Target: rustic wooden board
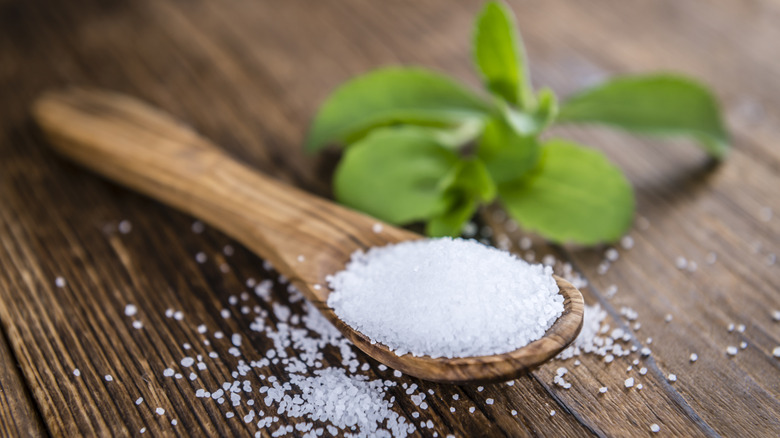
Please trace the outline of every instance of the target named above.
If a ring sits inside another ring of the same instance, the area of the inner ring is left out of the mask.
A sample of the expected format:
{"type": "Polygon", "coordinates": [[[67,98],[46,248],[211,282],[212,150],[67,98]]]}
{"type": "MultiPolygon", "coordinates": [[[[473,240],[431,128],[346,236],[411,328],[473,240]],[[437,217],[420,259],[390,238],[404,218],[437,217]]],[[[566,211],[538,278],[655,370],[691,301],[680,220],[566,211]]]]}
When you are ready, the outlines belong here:
{"type": "MultiPolygon", "coordinates": [[[[96,1],[53,2],[0,2],[0,319],[13,360],[1,350],[4,362],[21,364],[21,375],[5,370],[0,377],[6,399],[26,385],[37,410],[27,407],[22,394],[0,405],[0,431],[21,432],[38,424],[37,409],[49,434],[136,435],[144,427],[155,435],[243,435],[255,432],[251,425],[224,419],[224,408],[192,398],[200,384],[229,380],[227,359],[215,360],[197,381],[166,379],[161,373],[187,354],[182,343],[201,343],[194,321],[228,333],[242,332],[253,342],[243,350],[247,358],[269,349],[269,340],[248,330],[251,318],[235,311],[227,320],[219,314],[248,278],[274,278],[256,257],[217,232],[192,233],[192,219],[82,171],[52,154],[29,120],[28,105],[42,90],[72,84],[104,87],[138,96],[173,113],[242,160],[272,175],[325,196],[334,157],[306,157],[299,148],[309,118],[327,91],[352,75],[386,63],[416,63],[444,70],[476,86],[467,46],[471,20],[481,2],[223,2],[96,1]],[[136,331],[122,312],[127,303],[137,304],[144,327],[136,331]],[[184,321],[164,317],[168,308],[182,310],[184,321]],[[128,235],[116,231],[121,219],[133,224],[128,235]],[[196,263],[196,252],[208,254],[207,263],[196,263]],[[223,255],[226,243],[235,246],[234,256],[223,255]],[[54,285],[57,275],[67,279],[65,288],[54,285]]],[[[780,308],[778,265],[767,262],[780,246],[780,127],[780,59],[775,54],[780,35],[780,5],[773,1],[715,2],[702,9],[701,2],[664,0],[655,2],[600,0],[586,3],[530,0],[513,3],[528,49],[536,85],[549,85],[564,95],[611,74],[669,69],[696,75],[718,90],[737,146],[728,162],[714,169],[692,145],[641,140],[592,128],[562,127],[555,131],[604,150],[628,175],[637,188],[639,214],[650,223],[630,232],[636,243],[603,275],[597,273],[605,248],[587,250],[534,245],[536,258],[550,252],[579,269],[592,285],[583,289],[587,303],[601,303],[612,327],[627,325],[619,310],[624,306],[637,310],[642,325],[631,341],[640,346],[653,337],[645,377],[624,371],[636,355],[607,364],[595,356],[549,363],[512,386],[458,387],[414,382],[436,394],[418,420],[432,420],[439,435],[580,436],[642,436],[653,422],[668,436],[776,436],[780,430],[780,363],[770,353],[780,342],[780,323],[772,321],[769,311],[780,308]],[[572,389],[560,389],[552,383],[557,367],[567,366],[572,389]],[[680,256],[698,262],[696,272],[678,271],[674,261],[680,256]],[[641,391],[621,389],[628,375],[645,385],[641,391]],[[724,350],[743,341],[749,346],[731,359],[724,350]],[[746,324],[744,333],[726,331],[728,323],[746,324]],[[763,206],[776,212],[769,222],[760,217],[763,206]],[[705,262],[709,252],[718,254],[715,264],[705,262]],[[672,385],[665,380],[668,372],[679,376],[672,385]],[[606,292],[612,284],[619,289],[612,299],[606,292]],[[608,394],[597,395],[599,386],[609,386],[608,394]]],[[[404,415],[418,410],[400,387],[393,392],[404,415]]],[[[489,212],[485,217],[499,232],[508,225],[489,212]]],[[[365,357],[373,376],[390,376],[365,357]]],[[[286,302],[283,286],[275,288],[274,299],[286,302]]],[[[340,359],[328,352],[325,363],[339,367],[340,359]]],[[[523,235],[508,231],[514,250],[523,235]]],[[[222,358],[229,346],[215,343],[222,358]]],[[[420,435],[431,436],[433,430],[417,428],[420,435]]]]}

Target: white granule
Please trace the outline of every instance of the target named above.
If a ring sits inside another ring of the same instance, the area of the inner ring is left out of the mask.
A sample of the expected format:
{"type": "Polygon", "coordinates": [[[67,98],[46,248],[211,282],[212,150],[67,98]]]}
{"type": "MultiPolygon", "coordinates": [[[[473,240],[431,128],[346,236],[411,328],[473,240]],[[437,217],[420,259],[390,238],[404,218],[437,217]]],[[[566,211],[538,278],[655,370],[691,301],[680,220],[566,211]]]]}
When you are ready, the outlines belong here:
{"type": "Polygon", "coordinates": [[[647,369],[646,367],[642,367],[639,371],[639,374],[642,375],[646,375],[648,370],[647,369]]]}
{"type": "Polygon", "coordinates": [[[551,410],[550,413],[551,418],[553,416],[555,416],[556,412],[555,410],[551,410]]]}
{"type": "Polygon", "coordinates": [[[234,250],[233,246],[229,245],[225,245],[223,248],[223,253],[224,255],[229,257],[233,255],[234,254],[234,250]]]}
{"type": "Polygon", "coordinates": [[[684,257],[680,256],[679,255],[676,259],[675,264],[678,269],[683,270],[687,268],[687,261],[684,257]]]}
{"type": "Polygon", "coordinates": [[[671,322],[673,318],[673,315],[671,314],[666,314],[665,318],[664,319],[667,323],[671,322]]]}
{"type": "Polygon", "coordinates": [[[626,388],[630,388],[634,386],[634,379],[635,378],[631,377],[625,380],[624,384],[626,388]]]}
{"type": "Polygon", "coordinates": [[[231,314],[229,310],[227,309],[221,309],[220,313],[223,318],[226,319],[230,318],[231,314]]]}
{"type": "Polygon", "coordinates": [[[779,358],[780,358],[780,346],[774,348],[772,353],[774,357],[779,358]]]}
{"type": "Polygon", "coordinates": [[[372,231],[377,234],[381,233],[383,230],[383,226],[382,224],[377,222],[372,225],[372,231]]]}
{"type": "Polygon", "coordinates": [[[79,377],[81,374],[80,370],[77,368],[73,370],[73,374],[75,377],[79,377]]]}
{"type": "Polygon", "coordinates": [[[163,408],[159,407],[154,411],[160,416],[161,416],[165,414],[165,410],[163,408]]]}
{"type": "Polygon", "coordinates": [[[105,375],[104,377],[105,381],[109,382],[113,381],[113,377],[110,375],[105,375]]]}
{"type": "Polygon", "coordinates": [[[744,333],[746,329],[746,326],[743,324],[739,324],[738,326],[737,324],[736,330],[740,333],[744,333]]]}
{"type": "Polygon", "coordinates": [[[493,398],[490,398],[486,399],[486,404],[488,405],[492,405],[494,403],[494,399],[493,398]]]}
{"type": "Polygon", "coordinates": [[[163,376],[167,377],[171,377],[175,374],[174,370],[170,368],[166,368],[163,372],[163,376]]]}
{"type": "Polygon", "coordinates": [[[132,225],[130,221],[126,220],[123,220],[119,222],[118,227],[119,232],[123,234],[127,234],[131,232],[132,230],[132,225]]]}
{"type": "Polygon", "coordinates": [[[650,427],[651,432],[656,433],[660,431],[660,429],[659,425],[654,423],[650,427]]]}
{"type": "Polygon", "coordinates": [[[240,334],[236,333],[234,333],[233,335],[232,333],[231,340],[232,344],[237,347],[240,347],[242,343],[242,338],[240,334]]]}
{"type": "Polygon", "coordinates": [[[136,405],[140,405],[144,401],[143,397],[139,397],[135,402],[136,405]]]}
{"type": "Polygon", "coordinates": [[[605,257],[608,261],[613,262],[617,261],[619,257],[619,252],[614,248],[609,248],[605,253],[605,257]]]}
{"type": "Polygon", "coordinates": [[[192,357],[184,357],[181,361],[181,366],[185,367],[189,367],[193,365],[195,361],[192,357]]]}
{"type": "Polygon", "coordinates": [[[627,235],[622,238],[621,238],[620,242],[622,247],[627,250],[633,248],[634,244],[634,239],[630,236],[627,235]]]}
{"type": "Polygon", "coordinates": [[[205,230],[205,226],[202,222],[198,221],[194,221],[191,226],[191,231],[197,234],[201,233],[205,230]]]}
{"type": "Polygon", "coordinates": [[[137,314],[137,308],[135,305],[131,304],[126,304],[124,312],[126,316],[131,317],[137,314]]]}
{"type": "Polygon", "coordinates": [[[138,320],[134,321],[133,320],[132,327],[135,329],[139,329],[143,328],[143,324],[142,321],[138,320]]]}
{"type": "Polygon", "coordinates": [[[459,398],[459,394],[453,394],[452,397],[453,400],[457,401],[459,398]]]}
{"type": "Polygon", "coordinates": [[[677,380],[677,376],[674,374],[669,374],[668,376],[668,380],[671,382],[675,382],[677,380]]]}
{"type": "Polygon", "coordinates": [[[771,316],[774,321],[779,322],[780,322],[780,310],[774,310],[771,312],[771,316]]]}
{"type": "Polygon", "coordinates": [[[278,412],[297,418],[304,416],[312,420],[328,421],[333,425],[356,436],[365,436],[387,435],[388,430],[393,436],[404,437],[414,431],[414,426],[407,423],[405,419],[391,409],[392,404],[385,399],[384,381],[380,380],[371,381],[365,376],[349,376],[342,368],[328,368],[314,371],[314,377],[290,375],[290,383],[298,388],[300,395],[292,395],[281,392],[272,392],[274,388],[268,389],[266,405],[275,400],[279,403],[278,412]]]}
{"type": "Polygon", "coordinates": [[[736,346],[728,346],[726,349],[726,353],[731,356],[735,356],[738,352],[738,350],[736,346]]]}
{"type": "Polygon", "coordinates": [[[407,353],[437,357],[465,357],[498,354],[512,351],[542,337],[563,311],[563,299],[552,275],[552,268],[539,265],[530,265],[512,255],[471,240],[444,238],[405,242],[354,253],[345,270],[327,278],[333,291],[328,298],[328,304],[342,320],[372,339],[385,344],[399,356],[407,353]]]}
{"type": "Polygon", "coordinates": [[[605,385],[604,387],[600,387],[599,389],[599,393],[603,394],[607,392],[608,390],[608,389],[605,385]]]}
{"type": "Polygon", "coordinates": [[[203,252],[199,252],[195,255],[195,259],[197,263],[202,264],[206,262],[207,260],[207,255],[203,252]]]}
{"type": "Polygon", "coordinates": [[[55,278],[55,285],[59,288],[64,288],[66,285],[66,281],[64,277],[59,276],[55,278]]]}
{"type": "Polygon", "coordinates": [[[692,353],[690,356],[690,362],[696,362],[698,359],[698,355],[696,353],[692,353]]]}
{"type": "Polygon", "coordinates": [[[184,320],[183,319],[184,316],[182,311],[175,311],[173,314],[173,318],[178,321],[184,320]]]}
{"type": "Polygon", "coordinates": [[[144,434],[146,431],[147,430],[146,427],[142,427],[139,431],[140,434],[144,434]]]}
{"type": "Polygon", "coordinates": [[[171,425],[174,426],[175,426],[179,423],[178,422],[176,419],[172,419],[171,421],[171,425]]]}
{"type": "Polygon", "coordinates": [[[517,411],[513,409],[512,411],[511,409],[511,415],[513,416],[517,416],[517,411]]]}

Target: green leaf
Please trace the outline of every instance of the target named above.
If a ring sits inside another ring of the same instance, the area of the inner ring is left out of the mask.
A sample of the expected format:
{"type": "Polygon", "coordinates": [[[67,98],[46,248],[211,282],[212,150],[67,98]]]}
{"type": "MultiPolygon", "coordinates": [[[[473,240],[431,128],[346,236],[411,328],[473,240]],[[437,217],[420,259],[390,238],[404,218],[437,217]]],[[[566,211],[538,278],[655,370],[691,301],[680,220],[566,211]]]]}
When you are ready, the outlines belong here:
{"type": "Polygon", "coordinates": [[[635,203],[632,188],[624,175],[599,152],[564,140],[552,140],[542,146],[539,165],[521,181],[500,188],[500,197],[510,215],[524,227],[535,231],[549,240],[560,242],[570,241],[587,245],[616,240],[624,234],[631,225],[635,203]]]}
{"type": "Polygon", "coordinates": [[[464,224],[474,215],[479,204],[472,198],[465,196],[461,196],[459,200],[454,203],[452,208],[446,212],[429,220],[426,226],[426,234],[431,237],[441,237],[448,236],[455,237],[460,235],[464,224]]]}
{"type": "Polygon", "coordinates": [[[558,118],[559,122],[585,122],[602,123],[639,133],[663,136],[687,136],[699,141],[707,152],[718,159],[723,158],[729,149],[729,138],[723,123],[717,101],[705,86],[691,79],[674,75],[645,75],[614,79],[573,96],[563,104],[558,118]]]}
{"type": "Polygon", "coordinates": [[[378,129],[347,149],[336,171],[334,179],[334,190],[336,198],[342,203],[393,224],[403,224],[440,215],[450,207],[451,201],[446,195],[447,188],[444,181],[458,162],[457,154],[439,144],[434,136],[419,129],[409,129],[405,127],[378,129]]]}
{"type": "Polygon", "coordinates": [[[484,164],[493,181],[499,186],[519,179],[528,171],[536,165],[539,155],[539,148],[536,138],[532,136],[523,136],[519,134],[505,121],[501,119],[492,119],[486,124],[476,150],[476,154],[484,164]]]}
{"type": "Polygon", "coordinates": [[[399,68],[395,67],[376,70],[348,81],[331,94],[319,109],[305,143],[305,149],[309,152],[314,152],[332,143],[347,143],[358,139],[375,127],[404,123],[431,126],[447,126],[456,125],[470,119],[481,118],[491,111],[491,105],[448,77],[431,71],[417,68],[399,68]]]}
{"type": "Polygon", "coordinates": [[[476,21],[473,40],[473,49],[475,62],[482,76],[486,87],[494,94],[523,109],[529,109],[534,106],[534,99],[524,51],[521,39],[517,31],[512,11],[500,1],[490,1],[485,4],[476,21]]]}
{"type": "Polygon", "coordinates": [[[450,189],[463,193],[468,197],[477,199],[486,202],[491,202],[495,197],[497,193],[497,188],[487,169],[480,159],[476,158],[470,158],[459,161],[444,184],[450,189]]]}

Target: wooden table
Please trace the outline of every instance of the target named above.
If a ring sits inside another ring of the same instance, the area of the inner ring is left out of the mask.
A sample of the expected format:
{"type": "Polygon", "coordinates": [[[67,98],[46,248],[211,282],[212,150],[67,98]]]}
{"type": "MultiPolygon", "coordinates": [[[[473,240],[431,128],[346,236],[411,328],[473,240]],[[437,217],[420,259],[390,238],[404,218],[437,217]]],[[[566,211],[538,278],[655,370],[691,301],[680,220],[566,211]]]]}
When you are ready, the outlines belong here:
{"type": "MultiPolygon", "coordinates": [[[[248,360],[268,349],[272,341],[248,330],[252,319],[229,304],[229,297],[244,291],[246,278],[274,278],[255,256],[216,231],[192,232],[193,219],[92,175],[52,154],[30,120],[29,104],[43,90],[75,84],[107,88],[135,95],[171,112],[251,166],[326,197],[334,156],[305,157],[299,145],[317,104],[337,83],[382,64],[418,64],[443,70],[475,86],[478,82],[469,62],[470,24],[481,2],[247,1],[0,1],[0,369],[0,435],[136,436],[144,426],[153,436],[234,436],[254,434],[256,425],[224,417],[231,408],[192,396],[203,383],[229,380],[227,358],[221,355],[197,381],[165,377],[162,372],[188,354],[182,344],[202,342],[194,323],[249,337],[241,351],[248,360]],[[143,329],[134,329],[124,313],[126,304],[136,304],[143,329]],[[183,321],[165,316],[166,308],[182,311],[183,321]],[[133,227],[129,234],[117,231],[122,220],[133,227]],[[208,256],[205,264],[195,261],[199,251],[208,256]],[[225,244],[235,247],[232,256],[224,253],[225,244]]],[[[415,407],[401,386],[391,391],[398,411],[417,424],[431,419],[435,429],[416,428],[420,436],[503,436],[644,436],[655,422],[663,436],[779,436],[780,428],[780,359],[771,356],[780,343],[780,325],[770,314],[780,308],[780,266],[773,261],[780,248],[780,46],[780,3],[772,0],[718,1],[668,0],[656,1],[596,0],[588,2],[526,0],[513,3],[527,46],[536,85],[550,85],[562,96],[612,74],[670,69],[694,75],[711,85],[721,99],[736,147],[727,162],[715,167],[689,143],[648,141],[597,129],[571,128],[555,130],[605,151],[627,174],[638,191],[638,222],[630,234],[636,242],[602,275],[598,270],[606,248],[582,249],[534,244],[535,258],[550,254],[570,263],[590,282],[583,290],[587,304],[600,303],[611,327],[630,327],[620,309],[634,308],[642,328],[633,331],[629,344],[652,349],[631,372],[625,371],[637,354],[608,363],[594,354],[548,364],[513,383],[484,387],[434,385],[403,376],[399,381],[434,390],[428,411],[415,407]],[[552,384],[557,368],[568,367],[569,390],[552,384]],[[694,272],[675,267],[680,256],[699,265],[694,272]],[[736,356],[727,356],[726,347],[747,344],[736,356]],[[629,375],[645,388],[623,388],[629,375]],[[727,330],[728,324],[745,325],[744,332],[727,330]]],[[[495,235],[508,234],[515,250],[522,236],[490,213],[482,217],[495,226],[495,235]]],[[[393,378],[364,356],[372,377],[393,378]]],[[[326,365],[341,366],[338,357],[326,356],[326,365]]],[[[284,301],[284,286],[275,288],[275,299],[284,301]]],[[[296,424],[300,419],[281,418],[279,425],[296,424]]],[[[252,296],[251,305],[266,305],[252,296]]]]}

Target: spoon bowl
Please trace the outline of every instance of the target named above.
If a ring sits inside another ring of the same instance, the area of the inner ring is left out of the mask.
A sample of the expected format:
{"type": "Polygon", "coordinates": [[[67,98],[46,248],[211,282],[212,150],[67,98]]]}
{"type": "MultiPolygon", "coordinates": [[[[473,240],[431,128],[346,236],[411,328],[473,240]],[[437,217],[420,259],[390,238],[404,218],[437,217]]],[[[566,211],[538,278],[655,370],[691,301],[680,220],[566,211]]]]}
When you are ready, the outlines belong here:
{"type": "Polygon", "coordinates": [[[343,269],[353,252],[422,237],[414,233],[382,223],[377,220],[270,178],[232,159],[217,147],[165,113],[130,97],[104,91],[72,89],[43,95],[34,103],[33,116],[54,148],[63,155],[108,178],[197,217],[235,239],[270,263],[296,287],[356,346],[373,358],[393,368],[421,379],[459,384],[506,380],[516,377],[552,358],[576,338],[582,325],[584,307],[581,293],[563,278],[555,277],[564,299],[564,312],[542,338],[514,351],[497,355],[448,359],[396,354],[380,343],[375,343],[340,320],[326,304],[329,291],[324,278],[343,269]],[[381,231],[375,233],[376,223],[382,224],[381,231]]]}

